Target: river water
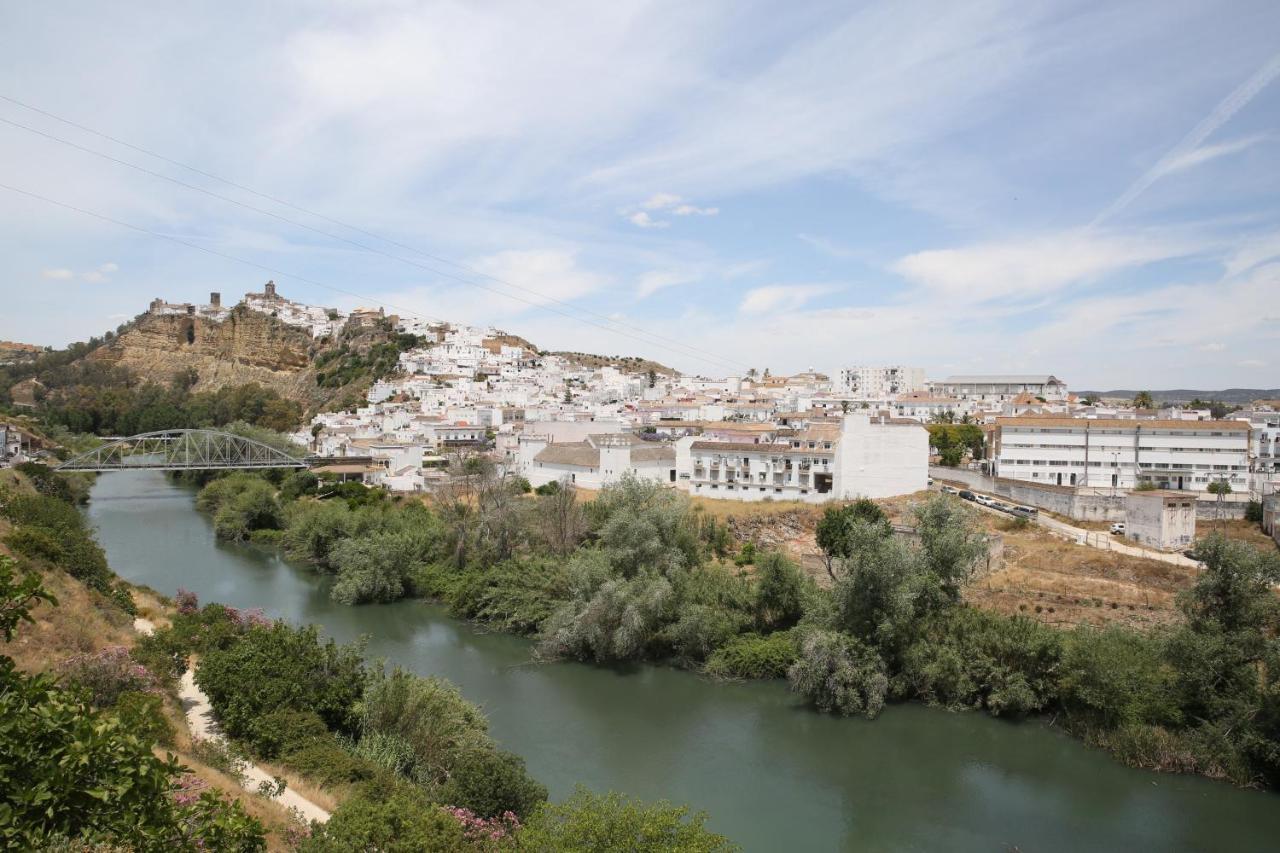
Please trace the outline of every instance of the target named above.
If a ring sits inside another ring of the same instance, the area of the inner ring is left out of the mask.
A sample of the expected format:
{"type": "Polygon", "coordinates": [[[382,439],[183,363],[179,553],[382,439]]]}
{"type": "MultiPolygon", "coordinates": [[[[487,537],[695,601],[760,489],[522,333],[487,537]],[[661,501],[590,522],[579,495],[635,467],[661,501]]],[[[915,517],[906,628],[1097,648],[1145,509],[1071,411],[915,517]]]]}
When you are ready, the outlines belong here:
{"type": "Polygon", "coordinates": [[[207,518],[194,510],[194,492],[152,471],[99,476],[87,511],[113,568],[120,576],[170,595],[180,586],[197,592],[202,600],[254,608],[298,623],[316,623],[341,642],[368,635],[368,655],[425,675],[445,676],[485,710],[500,745],[525,757],[530,771],[560,799],[576,785],[687,804],[710,815],[709,825],[751,851],[865,850],[1030,851],[1116,850],[1205,851],[1280,849],[1280,797],[1195,778],[1154,774],[1130,769],[1038,722],[1006,723],[975,713],[952,713],[916,705],[890,706],[877,721],[835,718],[810,712],[779,683],[719,684],[680,670],[651,666],[611,669],[571,663],[533,665],[528,641],[476,629],[421,601],[347,608],[329,601],[325,580],[258,548],[218,543],[207,518]]]}

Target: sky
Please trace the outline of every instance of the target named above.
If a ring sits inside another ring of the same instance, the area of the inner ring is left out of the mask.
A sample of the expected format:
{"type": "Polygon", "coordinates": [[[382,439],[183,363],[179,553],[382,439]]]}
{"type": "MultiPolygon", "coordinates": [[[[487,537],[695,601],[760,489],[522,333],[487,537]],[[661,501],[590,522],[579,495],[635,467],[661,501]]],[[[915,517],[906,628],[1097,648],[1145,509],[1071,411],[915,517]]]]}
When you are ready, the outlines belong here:
{"type": "Polygon", "coordinates": [[[1116,2],[632,2],[146,2],[45,2],[5,5],[0,20],[0,338],[58,347],[105,331],[143,311],[153,297],[202,303],[216,289],[227,303],[271,280],[291,299],[346,308],[379,303],[394,313],[497,326],[549,348],[644,356],[705,376],[877,364],[920,365],[935,379],[954,373],[1054,373],[1075,389],[1280,387],[1280,5],[1271,0],[1116,2]]]}

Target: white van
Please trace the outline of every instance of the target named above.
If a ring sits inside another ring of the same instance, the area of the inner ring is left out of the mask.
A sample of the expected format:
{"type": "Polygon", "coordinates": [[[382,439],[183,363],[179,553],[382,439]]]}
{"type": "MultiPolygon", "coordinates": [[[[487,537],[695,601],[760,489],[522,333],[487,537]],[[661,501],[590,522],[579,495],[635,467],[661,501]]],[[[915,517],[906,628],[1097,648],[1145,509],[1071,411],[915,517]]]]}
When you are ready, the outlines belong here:
{"type": "Polygon", "coordinates": [[[1111,524],[1110,533],[1114,535],[1124,535],[1126,528],[1125,522],[1116,522],[1111,524]]]}

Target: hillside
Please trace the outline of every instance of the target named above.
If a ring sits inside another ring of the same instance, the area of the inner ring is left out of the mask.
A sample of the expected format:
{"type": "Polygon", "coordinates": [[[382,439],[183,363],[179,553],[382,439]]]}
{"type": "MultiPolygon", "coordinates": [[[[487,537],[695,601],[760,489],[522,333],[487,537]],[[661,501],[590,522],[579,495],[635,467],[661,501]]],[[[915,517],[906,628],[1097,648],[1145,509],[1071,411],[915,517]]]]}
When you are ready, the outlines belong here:
{"type": "Polygon", "coordinates": [[[614,367],[624,372],[644,374],[651,370],[662,376],[675,376],[679,371],[652,360],[637,357],[619,356],[605,356],[579,352],[565,351],[555,351],[546,354],[560,357],[571,363],[594,369],[607,366],[614,367]]]}
{"type": "MultiPolygon", "coordinates": [[[[1246,404],[1258,399],[1280,399],[1280,389],[1238,388],[1230,388],[1221,390],[1206,390],[1184,389],[1152,390],[1148,391],[1156,403],[1184,403],[1196,399],[1234,404],[1246,404]]],[[[1085,390],[1074,392],[1079,397],[1089,397],[1131,399],[1143,389],[1117,389],[1105,391],[1089,391],[1085,390]]]]}

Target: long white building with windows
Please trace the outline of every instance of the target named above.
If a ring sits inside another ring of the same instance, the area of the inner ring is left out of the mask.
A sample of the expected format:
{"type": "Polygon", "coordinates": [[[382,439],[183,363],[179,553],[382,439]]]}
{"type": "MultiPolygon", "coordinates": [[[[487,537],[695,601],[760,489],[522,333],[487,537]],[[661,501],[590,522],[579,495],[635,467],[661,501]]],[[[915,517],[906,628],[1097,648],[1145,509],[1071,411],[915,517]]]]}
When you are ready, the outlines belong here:
{"type": "Polygon", "coordinates": [[[1014,399],[1025,394],[1051,401],[1065,400],[1068,394],[1066,383],[1052,375],[956,375],[931,383],[934,395],[987,402],[1002,402],[1014,399]]]}
{"type": "Polygon", "coordinates": [[[1250,424],[1244,421],[1212,421],[1081,419],[1062,417],[997,418],[992,451],[994,476],[1048,485],[1102,487],[1132,489],[1144,481],[1158,488],[1204,492],[1212,482],[1226,480],[1236,493],[1248,490],[1250,479],[1250,424]]]}
{"type": "Polygon", "coordinates": [[[916,492],[928,487],[928,433],[920,423],[856,413],[844,416],[839,423],[813,424],[796,434],[761,443],[707,440],[691,435],[676,442],[676,484],[684,491],[705,497],[746,501],[775,500],[797,500],[812,503],[860,497],[883,498],[916,492]]]}

